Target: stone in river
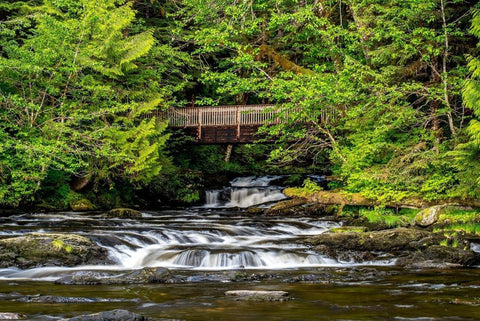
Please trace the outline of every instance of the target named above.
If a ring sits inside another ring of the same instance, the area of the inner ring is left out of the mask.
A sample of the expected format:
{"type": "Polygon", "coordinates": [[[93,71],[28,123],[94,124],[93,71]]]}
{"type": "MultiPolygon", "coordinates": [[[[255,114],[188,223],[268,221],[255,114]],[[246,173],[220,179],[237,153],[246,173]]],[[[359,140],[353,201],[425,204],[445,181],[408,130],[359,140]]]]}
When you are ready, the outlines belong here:
{"type": "Polygon", "coordinates": [[[108,311],[97,313],[86,315],[77,316],[72,318],[59,320],[62,321],[147,321],[151,319],[145,317],[139,314],[131,312],[126,310],[120,309],[115,309],[117,310],[108,311]]]}
{"type": "Polygon", "coordinates": [[[289,293],[284,291],[265,291],[243,290],[233,290],[231,291],[226,291],[225,294],[227,296],[233,296],[240,300],[259,301],[284,301],[292,298],[288,297],[289,293]]]}

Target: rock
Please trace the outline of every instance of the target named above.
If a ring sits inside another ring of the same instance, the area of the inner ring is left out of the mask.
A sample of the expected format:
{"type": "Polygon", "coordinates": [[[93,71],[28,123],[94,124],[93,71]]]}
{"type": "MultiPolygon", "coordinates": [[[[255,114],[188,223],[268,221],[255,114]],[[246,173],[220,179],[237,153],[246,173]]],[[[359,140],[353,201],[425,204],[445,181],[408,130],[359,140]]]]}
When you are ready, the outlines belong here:
{"type": "Polygon", "coordinates": [[[353,230],[340,233],[327,232],[307,239],[307,242],[315,246],[322,245],[339,252],[347,250],[354,251],[379,251],[393,253],[400,253],[404,251],[414,251],[427,248],[430,245],[439,244],[442,236],[427,231],[405,228],[397,228],[387,230],[367,232],[357,231],[353,230]]]}
{"type": "Polygon", "coordinates": [[[15,301],[21,302],[36,303],[59,304],[71,304],[94,303],[117,302],[138,302],[138,299],[120,299],[98,298],[72,297],[65,297],[46,295],[47,296],[38,295],[33,296],[26,296],[19,299],[15,301]]]}
{"type": "Polygon", "coordinates": [[[102,264],[111,263],[107,257],[108,255],[107,250],[97,245],[86,237],[73,234],[57,234],[33,233],[22,236],[4,239],[0,240],[0,267],[18,267],[22,269],[43,266],[74,266],[84,264],[102,264]]]}
{"type": "Polygon", "coordinates": [[[334,233],[340,233],[359,232],[366,232],[367,230],[367,228],[363,226],[341,226],[339,227],[331,228],[329,232],[334,233]]]}
{"type": "Polygon", "coordinates": [[[241,300],[260,301],[283,301],[291,299],[288,297],[289,293],[284,291],[264,291],[242,290],[234,290],[232,291],[226,291],[225,294],[227,296],[232,296],[236,297],[241,300]]]}
{"type": "Polygon", "coordinates": [[[288,215],[297,214],[300,208],[307,203],[306,199],[300,198],[295,198],[297,199],[293,199],[280,202],[267,209],[265,212],[266,215],[288,215]]]}
{"type": "Polygon", "coordinates": [[[24,318],[24,316],[20,314],[16,313],[0,313],[0,320],[20,320],[24,318]]]}
{"type": "Polygon", "coordinates": [[[437,222],[440,216],[444,211],[446,206],[442,205],[436,205],[438,206],[433,206],[425,209],[421,211],[416,215],[414,220],[415,224],[416,225],[422,227],[427,227],[432,225],[437,222]]]}
{"type": "Polygon", "coordinates": [[[63,277],[55,281],[56,284],[69,285],[79,285],[120,284],[136,284],[159,283],[175,283],[170,281],[174,278],[168,269],[159,267],[155,268],[146,267],[140,270],[136,270],[126,273],[114,274],[117,272],[109,272],[83,271],[75,273],[72,275],[63,277]]]}
{"type": "Polygon", "coordinates": [[[71,209],[74,211],[82,212],[83,211],[91,211],[95,209],[95,206],[87,199],[81,199],[76,201],[75,201],[70,204],[71,209]]]}
{"type": "Polygon", "coordinates": [[[117,208],[111,210],[106,213],[107,217],[126,218],[141,218],[142,216],[141,212],[132,209],[126,208],[117,208]]]}
{"type": "Polygon", "coordinates": [[[264,213],[264,209],[257,207],[250,207],[245,211],[249,214],[262,214],[264,213]]]}
{"type": "Polygon", "coordinates": [[[477,253],[471,250],[465,250],[460,248],[437,245],[433,245],[420,252],[415,252],[408,256],[398,260],[397,264],[410,267],[423,268],[438,268],[464,267],[468,267],[480,264],[480,253],[477,253]]]}
{"type": "Polygon", "coordinates": [[[147,321],[151,319],[145,317],[139,314],[135,313],[125,310],[119,309],[114,310],[86,315],[77,316],[72,318],[63,319],[59,321],[147,321]]]}

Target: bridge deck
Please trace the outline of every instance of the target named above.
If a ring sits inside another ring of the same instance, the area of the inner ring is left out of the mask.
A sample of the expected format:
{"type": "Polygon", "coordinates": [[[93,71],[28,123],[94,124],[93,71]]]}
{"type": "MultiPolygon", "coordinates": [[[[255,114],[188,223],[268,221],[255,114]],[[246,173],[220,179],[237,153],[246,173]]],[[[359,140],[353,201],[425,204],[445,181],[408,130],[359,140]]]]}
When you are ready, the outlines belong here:
{"type": "MultiPolygon", "coordinates": [[[[169,121],[169,127],[178,128],[184,128],[187,134],[197,137],[198,143],[246,143],[253,142],[260,137],[256,135],[258,128],[269,122],[278,122],[279,120],[275,118],[278,112],[273,104],[260,104],[258,105],[239,105],[172,108],[167,111],[155,111],[150,116],[155,116],[169,121]]],[[[323,122],[328,118],[326,112],[322,117],[323,122]]]]}

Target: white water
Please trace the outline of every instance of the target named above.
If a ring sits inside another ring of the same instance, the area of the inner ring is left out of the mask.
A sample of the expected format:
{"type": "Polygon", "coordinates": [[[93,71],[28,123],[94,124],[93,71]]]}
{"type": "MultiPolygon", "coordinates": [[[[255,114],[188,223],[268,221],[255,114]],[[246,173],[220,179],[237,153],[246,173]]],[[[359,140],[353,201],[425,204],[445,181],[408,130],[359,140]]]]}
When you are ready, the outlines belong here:
{"type": "MultiPolygon", "coordinates": [[[[61,267],[44,267],[27,270],[11,269],[0,269],[0,279],[28,279],[53,280],[75,271],[117,271],[141,269],[147,267],[164,267],[174,269],[220,270],[237,269],[276,269],[357,265],[353,262],[340,262],[311,251],[303,242],[306,237],[320,234],[340,224],[312,217],[297,217],[293,218],[244,215],[241,211],[223,210],[215,210],[211,207],[248,206],[285,198],[279,188],[268,185],[279,177],[270,176],[259,178],[252,177],[240,178],[232,181],[230,201],[221,203],[219,191],[212,191],[207,195],[208,209],[193,209],[181,211],[144,212],[141,219],[113,219],[104,217],[101,213],[22,214],[1,219],[1,236],[5,238],[32,233],[57,233],[61,232],[84,235],[108,250],[109,256],[114,263],[110,265],[82,266],[73,268],[61,267]]],[[[390,260],[363,263],[380,265],[391,264],[390,260]]]]}
{"type": "Polygon", "coordinates": [[[231,186],[222,190],[214,190],[206,191],[206,203],[203,207],[212,208],[233,208],[231,207],[245,208],[286,199],[286,196],[281,192],[282,188],[271,184],[271,182],[282,178],[282,176],[266,176],[262,177],[251,176],[247,177],[240,177],[235,179],[230,182],[231,186]]]}

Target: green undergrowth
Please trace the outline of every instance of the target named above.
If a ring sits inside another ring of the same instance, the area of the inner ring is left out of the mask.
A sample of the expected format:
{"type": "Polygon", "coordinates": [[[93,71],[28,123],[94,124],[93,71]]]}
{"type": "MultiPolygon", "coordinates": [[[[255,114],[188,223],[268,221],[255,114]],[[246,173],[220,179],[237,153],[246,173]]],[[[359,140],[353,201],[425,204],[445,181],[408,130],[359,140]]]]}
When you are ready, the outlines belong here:
{"type": "Polygon", "coordinates": [[[439,223],[445,224],[468,223],[480,223],[480,209],[475,209],[469,210],[454,208],[450,208],[440,215],[439,219],[439,223]]]}
{"type": "Polygon", "coordinates": [[[475,236],[480,237],[480,223],[456,223],[443,227],[434,229],[434,232],[454,232],[459,233],[470,236],[475,236]]]}
{"type": "Polygon", "coordinates": [[[446,211],[440,215],[438,222],[438,226],[434,228],[434,232],[441,233],[443,232],[446,236],[459,234],[467,236],[476,237],[480,237],[480,209],[475,209],[467,210],[463,209],[451,208],[446,211]]]}
{"type": "Polygon", "coordinates": [[[380,207],[370,208],[355,206],[345,206],[342,212],[341,216],[348,218],[359,219],[367,222],[371,224],[381,225],[385,226],[389,228],[399,227],[403,227],[408,226],[415,216],[420,210],[408,209],[401,209],[397,212],[395,209],[380,207]]]}

